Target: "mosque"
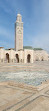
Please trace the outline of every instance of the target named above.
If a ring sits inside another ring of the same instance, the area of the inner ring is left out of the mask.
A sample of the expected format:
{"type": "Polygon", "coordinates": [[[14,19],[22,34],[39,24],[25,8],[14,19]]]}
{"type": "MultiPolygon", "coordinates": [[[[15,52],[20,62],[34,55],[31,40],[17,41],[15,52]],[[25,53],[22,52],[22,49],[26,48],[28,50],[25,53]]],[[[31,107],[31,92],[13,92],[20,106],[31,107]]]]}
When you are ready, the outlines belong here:
{"type": "Polygon", "coordinates": [[[22,16],[19,14],[17,14],[17,16],[15,24],[15,49],[12,48],[8,49],[5,50],[3,47],[0,47],[0,63],[33,63],[35,61],[48,61],[49,59],[48,53],[44,50],[40,48],[32,48],[31,46],[27,46],[23,47],[23,27],[22,16]]]}

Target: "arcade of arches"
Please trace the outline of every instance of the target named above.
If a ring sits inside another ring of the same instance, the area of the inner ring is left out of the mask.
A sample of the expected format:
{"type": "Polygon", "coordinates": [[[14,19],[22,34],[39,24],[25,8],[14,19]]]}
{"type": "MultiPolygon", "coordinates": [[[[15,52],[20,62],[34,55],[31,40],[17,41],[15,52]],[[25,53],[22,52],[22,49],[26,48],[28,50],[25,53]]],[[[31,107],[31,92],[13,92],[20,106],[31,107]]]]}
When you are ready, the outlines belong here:
{"type": "Polygon", "coordinates": [[[37,55],[35,60],[37,61],[41,61],[39,60],[44,61],[44,57],[40,57],[42,58],[40,60],[38,56],[37,55]]]}

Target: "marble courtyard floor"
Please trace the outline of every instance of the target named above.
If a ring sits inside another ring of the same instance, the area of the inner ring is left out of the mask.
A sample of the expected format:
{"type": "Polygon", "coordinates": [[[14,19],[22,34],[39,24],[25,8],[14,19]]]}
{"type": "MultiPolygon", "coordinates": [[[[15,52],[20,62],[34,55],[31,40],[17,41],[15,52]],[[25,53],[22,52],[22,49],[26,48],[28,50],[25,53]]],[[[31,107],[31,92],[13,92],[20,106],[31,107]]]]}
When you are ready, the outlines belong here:
{"type": "MultiPolygon", "coordinates": [[[[19,82],[21,83],[14,81],[16,80],[8,80],[0,81],[0,111],[49,111],[49,79],[44,81],[39,85],[35,86],[23,83],[19,82]]],[[[24,71],[22,70],[27,71],[42,71],[40,70],[45,71],[47,71],[49,75],[49,62],[35,62],[37,63],[29,64],[23,64],[25,65],[21,64],[12,64],[14,65],[10,64],[0,64],[0,74],[7,72],[11,72],[24,71]]],[[[5,77],[4,78],[5,80],[5,77]]]]}
{"type": "Polygon", "coordinates": [[[49,111],[49,81],[48,81],[44,83],[40,86],[35,87],[33,86],[23,84],[15,83],[14,81],[10,81],[8,82],[1,82],[0,85],[0,111],[40,111],[38,110],[43,111],[49,111]]]}

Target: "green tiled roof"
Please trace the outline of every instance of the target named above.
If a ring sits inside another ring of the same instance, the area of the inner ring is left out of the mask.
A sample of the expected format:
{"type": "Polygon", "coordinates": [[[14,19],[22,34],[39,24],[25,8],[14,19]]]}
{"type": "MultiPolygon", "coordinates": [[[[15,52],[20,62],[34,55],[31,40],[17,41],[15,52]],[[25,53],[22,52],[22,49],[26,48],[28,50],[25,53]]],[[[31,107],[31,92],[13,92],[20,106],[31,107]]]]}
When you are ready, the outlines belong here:
{"type": "Polygon", "coordinates": [[[41,48],[33,48],[33,50],[44,50],[41,48]]]}
{"type": "Polygon", "coordinates": [[[10,48],[8,49],[4,49],[7,50],[14,50],[14,48],[10,48]]]}
{"type": "Polygon", "coordinates": [[[32,49],[30,50],[34,49],[30,46],[24,46],[23,49],[32,49]]]}
{"type": "Polygon", "coordinates": [[[32,48],[32,46],[24,46],[23,49],[27,49],[36,50],[44,50],[41,48],[32,48]]]}

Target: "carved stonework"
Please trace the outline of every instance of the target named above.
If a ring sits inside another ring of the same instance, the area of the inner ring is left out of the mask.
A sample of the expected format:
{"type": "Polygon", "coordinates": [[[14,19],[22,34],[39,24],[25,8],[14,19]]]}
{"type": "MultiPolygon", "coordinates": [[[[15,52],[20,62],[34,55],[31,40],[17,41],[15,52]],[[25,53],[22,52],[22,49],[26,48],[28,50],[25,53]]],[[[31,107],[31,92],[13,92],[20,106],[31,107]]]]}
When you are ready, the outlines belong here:
{"type": "Polygon", "coordinates": [[[15,25],[15,49],[16,51],[24,49],[23,48],[23,25],[22,18],[20,14],[18,14],[17,17],[15,25]]]}

